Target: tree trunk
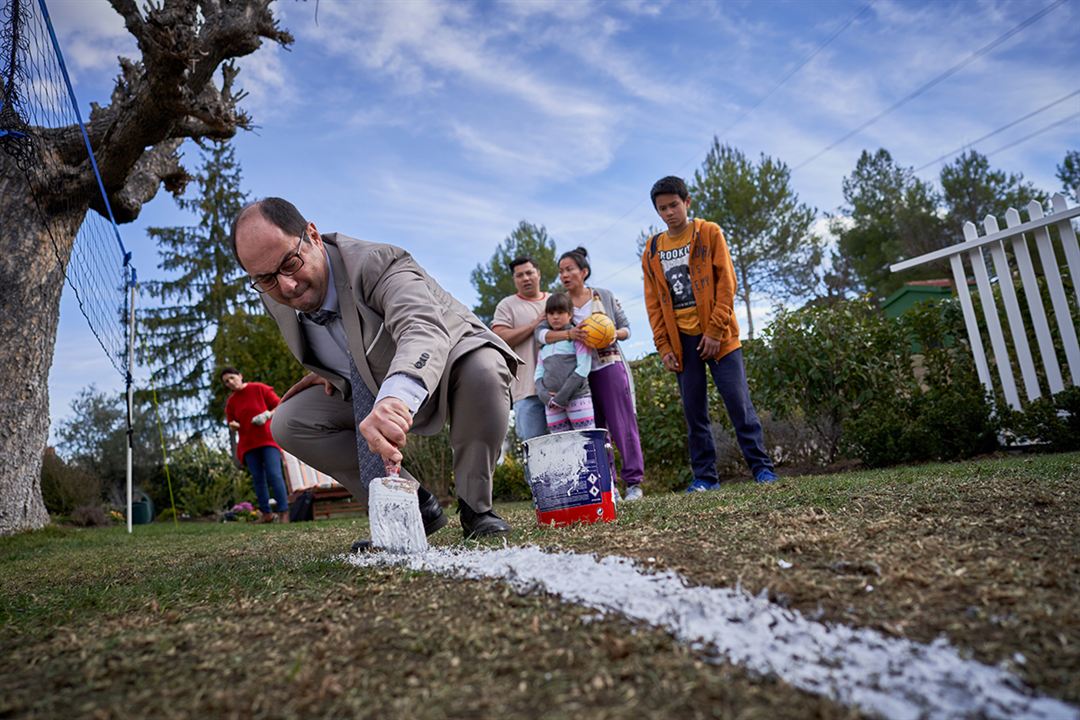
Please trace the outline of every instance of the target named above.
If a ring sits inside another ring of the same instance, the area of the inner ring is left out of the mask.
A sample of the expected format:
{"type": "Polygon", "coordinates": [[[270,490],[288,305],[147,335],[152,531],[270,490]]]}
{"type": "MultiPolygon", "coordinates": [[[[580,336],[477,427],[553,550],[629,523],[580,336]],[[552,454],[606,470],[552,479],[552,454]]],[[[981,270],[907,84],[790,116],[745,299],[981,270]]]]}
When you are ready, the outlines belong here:
{"type": "Polygon", "coordinates": [[[86,211],[85,205],[59,215],[53,214],[46,228],[28,188],[26,178],[5,153],[0,152],[0,225],[5,229],[0,238],[0,312],[0,377],[5,378],[0,385],[0,459],[0,535],[43,527],[49,520],[41,494],[41,463],[49,431],[48,374],[52,363],[64,274],[78,225],[86,211]]]}
{"type": "Polygon", "coordinates": [[[749,340],[754,338],[754,328],[751,307],[751,289],[745,272],[742,272],[741,294],[747,313],[747,331],[749,340]]]}
{"type": "MultiPolygon", "coordinates": [[[[0,147],[0,347],[0,504],[0,535],[43,526],[48,520],[41,494],[40,469],[49,426],[47,380],[52,359],[65,272],[77,231],[89,208],[106,215],[102,198],[88,160],[81,132],[77,127],[38,127],[36,115],[8,102],[5,126],[27,131],[31,137],[30,180],[0,147]]],[[[137,41],[143,58],[138,62],[120,57],[120,74],[107,107],[94,104],[86,127],[114,217],[120,223],[133,221],[162,185],[178,195],[189,178],[181,165],[178,149],[185,138],[231,138],[238,128],[250,128],[250,118],[235,105],[241,96],[231,91],[238,71],[231,60],[255,52],[266,38],[287,47],[293,37],[279,28],[269,8],[270,0],[237,0],[227,3],[198,0],[165,0],[138,8],[134,0],[110,0],[137,41]],[[220,72],[221,88],[213,83],[220,72]]],[[[25,48],[1,59],[31,68],[34,60],[24,57],[25,48]]],[[[27,99],[46,90],[34,75],[23,90],[27,99]]]]}
{"type": "Polygon", "coordinates": [[[743,296],[747,314],[747,331],[749,340],[754,338],[754,328],[751,309],[751,301],[749,292],[744,292],[743,296]]]}

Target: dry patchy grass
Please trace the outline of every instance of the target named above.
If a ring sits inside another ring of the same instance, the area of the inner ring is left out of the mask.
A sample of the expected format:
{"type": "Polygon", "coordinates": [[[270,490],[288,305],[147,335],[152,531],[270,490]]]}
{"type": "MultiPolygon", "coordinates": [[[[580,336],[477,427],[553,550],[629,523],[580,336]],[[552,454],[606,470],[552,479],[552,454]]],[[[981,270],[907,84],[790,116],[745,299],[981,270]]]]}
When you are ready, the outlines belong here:
{"type": "MultiPolygon", "coordinates": [[[[583,622],[592,613],[545,597],[520,597],[496,581],[462,581],[393,569],[356,569],[332,558],[367,530],[362,519],[277,526],[152,526],[129,538],[120,530],[52,530],[0,541],[0,717],[113,716],[198,717],[611,717],[848,717],[856,713],[772,680],[752,677],[735,667],[710,665],[664,633],[617,619],[583,622]]],[[[632,557],[649,566],[677,570],[695,583],[768,591],[773,600],[827,621],[844,622],[926,642],[941,635],[988,664],[1025,657],[1015,668],[1035,688],[1074,703],[1080,701],[1080,522],[1080,454],[1000,459],[823,477],[789,478],[774,486],[735,485],[712,494],[654,497],[623,508],[617,524],[539,529],[527,504],[503,508],[516,529],[509,542],[632,557]]],[[[455,523],[432,538],[440,545],[460,544],[460,531],[455,523]]]]}
{"type": "Polygon", "coordinates": [[[629,556],[647,564],[678,571],[695,583],[712,586],[741,586],[754,594],[766,589],[774,601],[822,620],[876,628],[888,634],[928,642],[942,635],[977,659],[990,664],[1006,662],[1034,687],[1075,703],[1080,696],[1080,454],[935,465],[837,476],[793,478],[771,486],[736,485],[717,492],[674,498],[662,496],[623,508],[617,527],[531,532],[535,542],[571,549],[629,556]],[[793,564],[781,569],[779,560],[793,564]]]}

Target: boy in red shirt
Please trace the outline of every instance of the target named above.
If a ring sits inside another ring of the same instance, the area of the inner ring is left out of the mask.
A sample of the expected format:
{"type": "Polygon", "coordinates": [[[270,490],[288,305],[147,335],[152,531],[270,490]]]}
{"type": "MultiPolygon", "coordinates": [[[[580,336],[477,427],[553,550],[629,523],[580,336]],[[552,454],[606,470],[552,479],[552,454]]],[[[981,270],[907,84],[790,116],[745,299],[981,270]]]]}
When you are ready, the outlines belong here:
{"type": "Polygon", "coordinates": [[[259,508],[262,514],[259,522],[273,522],[279,519],[288,522],[288,504],[282,468],[282,460],[279,446],[274,442],[271,432],[271,417],[280,400],[272,387],[258,382],[245,382],[239,371],[231,367],[225,367],[220,374],[220,378],[225,386],[232,392],[226,403],[225,412],[229,427],[238,432],[237,455],[244,463],[251,474],[259,508]],[[277,514],[270,512],[268,483],[276,501],[277,514]]]}

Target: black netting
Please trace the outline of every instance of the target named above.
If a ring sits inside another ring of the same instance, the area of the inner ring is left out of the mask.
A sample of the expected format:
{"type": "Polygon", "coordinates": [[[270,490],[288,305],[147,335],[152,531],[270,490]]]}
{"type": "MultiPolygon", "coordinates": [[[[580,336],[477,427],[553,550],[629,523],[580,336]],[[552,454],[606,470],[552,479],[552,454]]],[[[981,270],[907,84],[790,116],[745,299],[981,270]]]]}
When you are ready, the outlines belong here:
{"type": "Polygon", "coordinates": [[[82,125],[64,70],[62,55],[54,44],[44,3],[39,0],[11,0],[0,6],[0,75],[3,79],[0,113],[0,149],[13,158],[26,177],[42,223],[47,228],[60,268],[65,267],[61,240],[72,231],[70,218],[83,215],[66,269],[66,278],[91,329],[114,366],[124,376],[128,375],[127,322],[129,289],[134,283],[134,270],[123,247],[117,228],[113,220],[74,204],[65,207],[62,184],[70,186],[88,182],[100,188],[100,181],[82,137],[82,125]],[[49,150],[61,139],[73,139],[82,149],[82,158],[65,157],[62,169],[57,154],[49,150]]]}

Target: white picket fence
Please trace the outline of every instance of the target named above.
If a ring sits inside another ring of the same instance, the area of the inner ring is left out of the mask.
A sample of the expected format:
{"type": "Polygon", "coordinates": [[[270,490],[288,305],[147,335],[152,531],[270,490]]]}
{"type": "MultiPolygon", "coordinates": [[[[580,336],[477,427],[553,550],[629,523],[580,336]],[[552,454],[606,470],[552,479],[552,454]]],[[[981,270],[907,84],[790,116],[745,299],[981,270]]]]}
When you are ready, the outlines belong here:
{"type": "Polygon", "coordinates": [[[963,228],[964,242],[894,264],[889,269],[896,272],[945,258],[949,259],[979,378],[988,392],[994,393],[994,386],[969,286],[965,256],[973,274],[1002,394],[1012,408],[1021,409],[1021,401],[1014,373],[1014,363],[1019,368],[1027,401],[1036,399],[1043,395],[1028,337],[1027,322],[1033,327],[1049,393],[1053,395],[1065,388],[1062,370],[1054,348],[1043,295],[1040,291],[1029,247],[1029,235],[1034,240],[1058,332],[1063,344],[1071,385],[1080,386],[1080,347],[1062,279],[1067,268],[1080,308],[1080,247],[1071,220],[1080,216],[1080,207],[1069,208],[1064,196],[1056,193],[1052,199],[1052,213],[1046,216],[1040,203],[1033,201],[1027,206],[1028,222],[1023,222],[1018,211],[1010,208],[1005,215],[1006,230],[1000,230],[997,219],[988,215],[982,223],[986,234],[980,237],[974,222],[966,222],[963,228]],[[984,250],[988,251],[1006,314],[1014,356],[1010,354],[1005,332],[1000,321],[984,250]],[[1012,257],[1028,307],[1028,313],[1021,312],[1006,243],[1012,251],[1012,257]],[[1049,229],[1052,225],[1058,227],[1064,264],[1060,263],[1049,229]]]}

